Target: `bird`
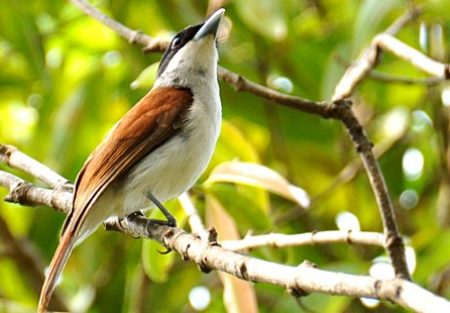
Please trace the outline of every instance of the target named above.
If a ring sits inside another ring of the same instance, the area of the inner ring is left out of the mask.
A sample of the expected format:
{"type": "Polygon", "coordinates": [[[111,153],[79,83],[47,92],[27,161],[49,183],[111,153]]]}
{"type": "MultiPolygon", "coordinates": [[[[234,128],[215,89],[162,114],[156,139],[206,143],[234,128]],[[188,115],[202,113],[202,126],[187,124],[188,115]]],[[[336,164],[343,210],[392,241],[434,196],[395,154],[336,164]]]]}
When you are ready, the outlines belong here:
{"type": "Polygon", "coordinates": [[[206,168],[212,156],[220,133],[222,108],[217,77],[217,65],[218,61],[217,40],[218,29],[224,14],[224,9],[220,8],[202,23],[189,26],[176,34],[166,49],[160,61],[155,82],[150,91],[121,118],[89,156],[77,176],[74,188],[72,208],[64,223],[58,245],[50,264],[42,287],[38,305],[38,313],[47,312],[55,285],[74,248],[90,235],[110,216],[124,216],[147,209],[158,207],[167,218],[157,222],[170,226],[176,226],[176,220],[161,203],[176,197],[190,188],[206,168]]]}

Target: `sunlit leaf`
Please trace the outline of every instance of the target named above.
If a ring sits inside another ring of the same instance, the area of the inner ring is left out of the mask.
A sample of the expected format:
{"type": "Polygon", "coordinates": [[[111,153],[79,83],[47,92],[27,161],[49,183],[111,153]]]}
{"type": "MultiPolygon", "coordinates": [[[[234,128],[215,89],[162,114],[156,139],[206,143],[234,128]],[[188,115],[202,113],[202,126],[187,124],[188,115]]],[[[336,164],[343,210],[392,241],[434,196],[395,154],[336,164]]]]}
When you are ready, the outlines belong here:
{"type": "Polygon", "coordinates": [[[158,63],[154,63],[149,66],[142,71],[139,75],[131,84],[131,88],[134,89],[145,89],[147,90],[152,87],[152,86],[156,79],[157,70],[159,65],[159,61],[158,63]]]}
{"type": "Polygon", "coordinates": [[[213,160],[213,163],[216,164],[233,159],[238,159],[244,161],[254,162],[258,162],[259,158],[255,148],[247,138],[246,138],[244,133],[232,123],[226,120],[223,120],[221,133],[217,144],[216,149],[213,160]]]}
{"type": "Polygon", "coordinates": [[[254,0],[241,0],[238,5],[235,6],[240,16],[246,25],[256,32],[270,39],[279,41],[285,38],[287,34],[287,27],[285,17],[283,13],[283,9],[282,2],[278,1],[264,0],[252,1],[254,0]]]}
{"type": "Polygon", "coordinates": [[[370,39],[375,33],[380,31],[379,26],[383,18],[392,11],[392,9],[401,5],[399,0],[382,1],[376,0],[366,0],[361,2],[358,14],[357,13],[354,28],[354,32],[353,53],[357,54],[362,51],[363,46],[367,44],[370,39]]]}
{"type": "Polygon", "coordinates": [[[206,185],[218,182],[227,182],[239,184],[243,184],[258,187],[270,191],[295,202],[304,207],[308,207],[310,202],[308,194],[302,189],[289,183],[289,182],[278,173],[265,166],[253,163],[233,161],[224,163],[215,168],[208,179],[205,183],[206,185]]]}
{"type": "Polygon", "coordinates": [[[243,231],[250,229],[261,231],[269,229],[271,224],[269,217],[269,213],[266,207],[262,207],[257,199],[254,195],[258,195],[260,191],[255,188],[256,187],[242,186],[242,188],[237,188],[234,186],[227,184],[217,183],[212,185],[205,190],[208,194],[210,193],[216,197],[222,204],[226,208],[228,213],[233,216],[234,219],[239,220],[239,228],[243,231]],[[246,190],[243,194],[242,190],[246,190]]]}
{"type": "Polygon", "coordinates": [[[166,281],[168,278],[168,272],[172,266],[174,261],[174,253],[165,254],[161,254],[161,252],[164,252],[164,248],[160,244],[153,240],[144,240],[142,247],[142,256],[143,264],[145,272],[150,279],[155,282],[160,283],[166,281]]]}
{"type": "MultiPolygon", "coordinates": [[[[244,281],[226,273],[219,272],[219,276],[224,288],[223,296],[225,305],[227,312],[240,313],[247,313],[258,312],[255,291],[253,285],[249,282],[244,281]]],[[[235,220],[228,214],[219,201],[209,194],[206,199],[206,211],[207,223],[214,226],[218,233],[220,239],[229,239],[231,240],[240,238],[235,220]]]]}

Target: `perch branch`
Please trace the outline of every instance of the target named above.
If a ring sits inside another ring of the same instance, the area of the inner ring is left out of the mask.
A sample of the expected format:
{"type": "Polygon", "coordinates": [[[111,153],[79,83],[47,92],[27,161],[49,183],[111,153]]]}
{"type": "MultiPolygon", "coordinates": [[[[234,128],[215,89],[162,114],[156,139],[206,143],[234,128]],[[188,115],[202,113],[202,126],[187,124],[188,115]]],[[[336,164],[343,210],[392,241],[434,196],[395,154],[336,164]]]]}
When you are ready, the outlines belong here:
{"type": "MultiPolygon", "coordinates": [[[[450,310],[450,302],[433,294],[417,285],[403,279],[381,280],[370,277],[336,273],[320,270],[306,262],[297,267],[282,265],[247,256],[222,248],[215,240],[216,236],[210,235],[208,240],[201,239],[197,236],[187,233],[181,229],[158,225],[140,215],[136,214],[123,218],[110,218],[105,223],[107,230],[118,231],[135,237],[152,238],[178,253],[186,260],[194,261],[204,270],[219,270],[248,281],[276,284],[288,289],[293,295],[300,296],[312,292],[360,297],[372,297],[391,301],[405,307],[420,312],[442,312],[438,310],[450,310]]],[[[42,204],[42,197],[37,193],[48,193],[48,189],[36,187],[30,184],[28,189],[21,188],[17,193],[24,193],[11,200],[21,200],[26,203],[33,204],[42,204]]],[[[58,198],[48,204],[62,212],[67,212],[70,207],[70,192],[55,192],[54,197],[58,198]]],[[[25,181],[18,179],[14,179],[15,175],[0,172],[0,184],[12,189],[25,181]]],[[[362,242],[373,243],[377,240],[381,242],[380,238],[376,239],[373,235],[349,236],[347,232],[346,241],[353,240],[362,242]]],[[[315,240],[324,241],[327,234],[318,233],[315,240]]],[[[213,229],[209,233],[214,234],[213,229]]]]}
{"type": "Polygon", "coordinates": [[[296,267],[278,264],[262,260],[230,251],[223,248],[217,244],[207,244],[199,238],[180,229],[157,225],[139,215],[124,218],[109,219],[106,229],[138,234],[142,234],[161,243],[166,247],[175,251],[182,256],[184,260],[190,260],[196,262],[202,268],[206,270],[219,270],[248,281],[273,284],[285,287],[294,295],[301,296],[312,292],[357,297],[368,297],[388,300],[418,312],[444,312],[450,310],[450,302],[443,298],[439,297],[411,282],[398,278],[391,280],[382,280],[370,277],[331,272],[318,269],[309,262],[304,262],[296,267]]]}

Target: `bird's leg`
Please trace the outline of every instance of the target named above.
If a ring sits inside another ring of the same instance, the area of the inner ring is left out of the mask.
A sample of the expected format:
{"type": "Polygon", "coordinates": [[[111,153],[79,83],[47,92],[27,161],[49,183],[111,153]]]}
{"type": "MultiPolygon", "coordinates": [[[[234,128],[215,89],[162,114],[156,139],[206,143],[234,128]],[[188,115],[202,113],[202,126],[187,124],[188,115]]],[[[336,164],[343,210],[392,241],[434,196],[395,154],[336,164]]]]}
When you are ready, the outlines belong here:
{"type": "Polygon", "coordinates": [[[176,219],[174,217],[161,203],[158,199],[157,200],[151,192],[147,192],[146,195],[149,200],[154,203],[157,208],[162,212],[167,219],[167,221],[159,220],[153,220],[151,221],[161,225],[164,225],[172,227],[176,227],[177,225],[176,219]]]}

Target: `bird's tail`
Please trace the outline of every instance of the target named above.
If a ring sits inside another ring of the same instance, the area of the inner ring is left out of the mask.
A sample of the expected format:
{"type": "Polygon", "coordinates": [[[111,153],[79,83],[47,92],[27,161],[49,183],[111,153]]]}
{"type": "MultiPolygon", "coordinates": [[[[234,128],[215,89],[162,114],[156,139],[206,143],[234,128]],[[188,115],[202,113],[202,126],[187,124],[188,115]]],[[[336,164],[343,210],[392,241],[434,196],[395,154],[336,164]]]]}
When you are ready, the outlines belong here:
{"type": "Polygon", "coordinates": [[[66,230],[62,235],[59,243],[50,265],[42,287],[38,307],[38,313],[43,313],[47,312],[47,309],[51,299],[52,294],[54,290],[57,280],[65,266],[70,255],[74,247],[76,241],[76,237],[72,231],[66,230]]]}

